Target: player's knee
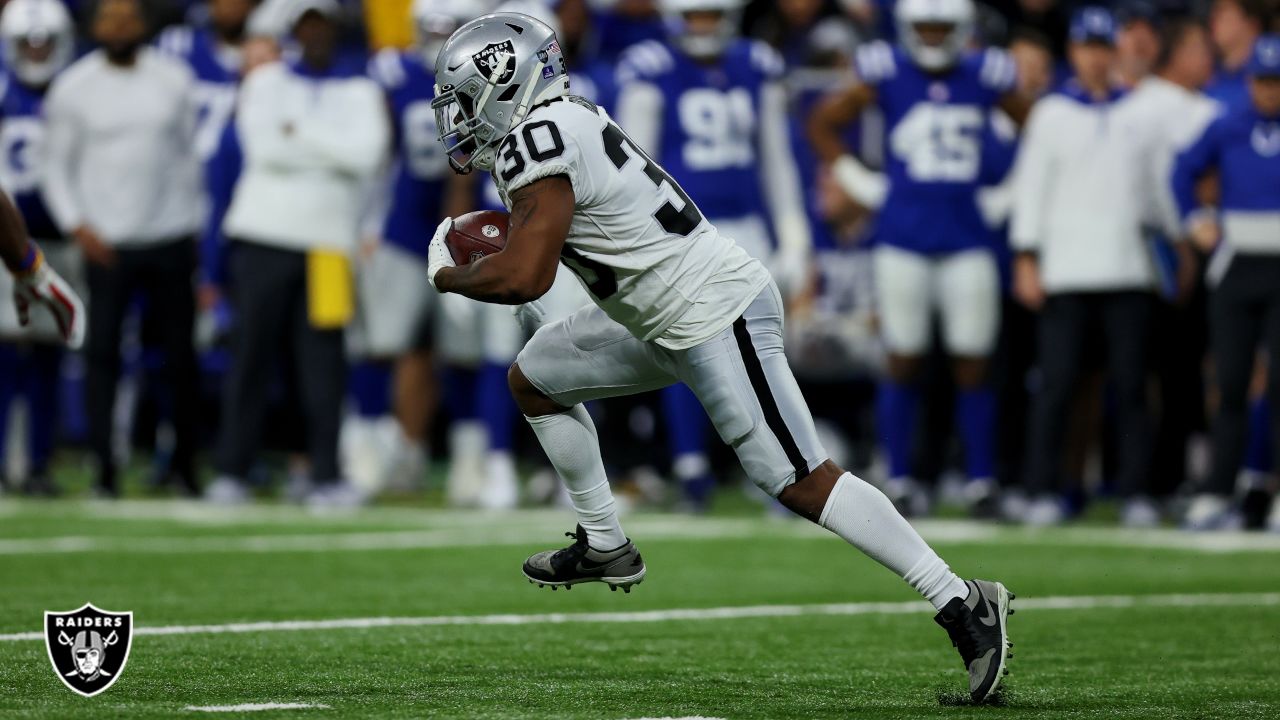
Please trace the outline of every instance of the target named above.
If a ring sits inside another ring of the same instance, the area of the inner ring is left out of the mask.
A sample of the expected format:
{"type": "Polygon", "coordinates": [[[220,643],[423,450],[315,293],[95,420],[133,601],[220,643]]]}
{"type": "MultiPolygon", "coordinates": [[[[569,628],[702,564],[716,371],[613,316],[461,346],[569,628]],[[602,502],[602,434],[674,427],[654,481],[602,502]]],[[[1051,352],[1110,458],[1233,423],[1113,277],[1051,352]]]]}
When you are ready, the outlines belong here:
{"type": "Polygon", "coordinates": [[[888,356],[886,369],[889,376],[894,382],[903,383],[913,382],[919,375],[921,363],[921,359],[916,356],[892,354],[888,356]]]}
{"type": "Polygon", "coordinates": [[[829,459],[802,478],[798,478],[779,493],[777,497],[782,504],[793,512],[815,523],[819,522],[828,499],[836,483],[845,471],[829,459]]]}
{"type": "Polygon", "coordinates": [[[526,377],[517,362],[512,364],[507,375],[509,388],[518,407],[526,417],[536,417],[563,412],[568,409],[557,404],[534,386],[526,377]]]}
{"type": "Polygon", "coordinates": [[[985,357],[958,357],[953,360],[953,373],[957,386],[963,389],[971,389],[979,387],[985,383],[987,378],[988,363],[985,357]]]}

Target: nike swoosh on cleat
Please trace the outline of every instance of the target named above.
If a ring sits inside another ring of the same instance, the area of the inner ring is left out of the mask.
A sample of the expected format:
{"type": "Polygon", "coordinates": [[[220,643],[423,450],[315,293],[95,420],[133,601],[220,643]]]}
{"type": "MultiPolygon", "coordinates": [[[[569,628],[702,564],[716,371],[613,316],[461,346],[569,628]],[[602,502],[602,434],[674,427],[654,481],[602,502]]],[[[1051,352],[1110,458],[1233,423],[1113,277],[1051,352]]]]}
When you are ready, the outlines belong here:
{"type": "Polygon", "coordinates": [[[577,572],[593,572],[606,567],[614,563],[617,559],[613,559],[599,562],[590,560],[586,558],[581,558],[577,564],[577,572]]]}
{"type": "Polygon", "coordinates": [[[991,609],[992,602],[984,597],[982,597],[974,614],[984,625],[991,627],[996,626],[998,621],[991,609]]]}

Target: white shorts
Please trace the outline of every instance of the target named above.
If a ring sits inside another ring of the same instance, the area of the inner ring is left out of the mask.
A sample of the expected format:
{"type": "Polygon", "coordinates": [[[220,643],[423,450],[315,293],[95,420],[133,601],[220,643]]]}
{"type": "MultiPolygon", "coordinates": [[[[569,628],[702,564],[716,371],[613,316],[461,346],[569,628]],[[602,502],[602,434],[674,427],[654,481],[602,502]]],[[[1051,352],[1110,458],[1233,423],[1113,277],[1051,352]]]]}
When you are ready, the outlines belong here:
{"type": "Polygon", "coordinates": [[[982,357],[991,354],[996,343],[1000,314],[1000,289],[998,271],[994,258],[989,250],[977,249],[933,257],[882,244],[875,249],[874,264],[877,306],[883,339],[889,352],[896,355],[919,356],[926,352],[932,337],[932,319],[935,309],[940,313],[945,347],[951,355],[969,357],[982,357]]]}
{"type": "MultiPolygon", "coordinates": [[[[23,327],[19,322],[13,299],[14,284],[11,273],[0,270],[0,340],[16,340],[60,344],[63,340],[56,321],[48,309],[41,306],[31,308],[29,325],[23,327]]],[[[82,255],[79,249],[74,243],[63,241],[37,241],[49,266],[63,278],[81,298],[88,302],[82,255]]]]}
{"type": "Polygon", "coordinates": [[[544,394],[565,407],[588,401],[654,390],[682,381],[690,387],[708,413],[721,438],[734,449],[747,475],[762,489],[774,496],[828,459],[815,430],[814,422],[784,356],[782,305],[777,287],[770,283],[734,323],[712,339],[687,350],[669,350],[651,342],[641,341],[593,304],[583,308],[565,320],[540,328],[520,354],[517,361],[525,377],[544,394]]]}
{"type": "Polygon", "coordinates": [[[358,273],[359,315],[356,332],[361,338],[358,348],[362,353],[374,357],[397,357],[413,350],[430,347],[433,312],[438,295],[426,280],[426,263],[422,258],[391,244],[383,243],[360,265],[358,273]]]}

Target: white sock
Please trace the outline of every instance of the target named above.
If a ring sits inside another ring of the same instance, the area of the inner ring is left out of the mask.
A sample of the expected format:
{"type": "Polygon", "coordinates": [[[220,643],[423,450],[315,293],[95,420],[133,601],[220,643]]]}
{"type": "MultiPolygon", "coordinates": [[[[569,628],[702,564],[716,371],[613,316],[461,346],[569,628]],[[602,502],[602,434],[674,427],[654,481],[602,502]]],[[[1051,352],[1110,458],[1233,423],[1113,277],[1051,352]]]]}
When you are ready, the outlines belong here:
{"type": "Polygon", "coordinates": [[[564,482],[581,526],[585,529],[591,548],[607,551],[621,546],[628,541],[619,524],[614,501],[602,461],[598,438],[593,422],[583,405],[579,404],[567,412],[535,417],[526,417],[546,454],[564,482]]]}
{"type": "Polygon", "coordinates": [[[836,481],[819,520],[821,526],[831,531],[903,578],[939,610],[954,597],[965,597],[968,592],[967,586],[927,544],[878,489],[849,473],[845,473],[836,481]]]}

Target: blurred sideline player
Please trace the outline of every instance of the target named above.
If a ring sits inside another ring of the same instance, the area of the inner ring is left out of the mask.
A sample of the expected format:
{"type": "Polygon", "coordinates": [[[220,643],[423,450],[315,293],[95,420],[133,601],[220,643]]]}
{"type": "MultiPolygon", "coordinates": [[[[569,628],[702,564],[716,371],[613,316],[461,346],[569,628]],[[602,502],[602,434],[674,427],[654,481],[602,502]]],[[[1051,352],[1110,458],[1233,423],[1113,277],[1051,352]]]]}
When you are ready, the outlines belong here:
{"type": "Polygon", "coordinates": [[[372,473],[373,489],[409,487],[421,480],[426,470],[429,424],[434,411],[437,388],[431,347],[435,324],[435,292],[417,282],[425,268],[427,247],[433,227],[445,216],[466,211],[466,205],[459,206],[446,157],[436,140],[438,133],[430,102],[434,94],[433,64],[437,53],[454,29],[477,14],[475,3],[464,0],[416,0],[411,7],[415,44],[409,51],[384,49],[370,59],[367,71],[386,93],[395,146],[377,236],[379,241],[360,267],[360,322],[366,359],[353,371],[352,390],[360,417],[382,416],[389,401],[397,425],[388,438],[378,437],[378,429],[358,421],[348,423],[352,463],[371,467],[356,472],[362,476],[372,473]]]}
{"type": "Polygon", "coordinates": [[[543,326],[526,346],[508,375],[511,392],[567,487],[578,521],[570,546],[532,555],[522,569],[530,582],[557,587],[595,581],[627,589],[645,579],[645,562],[620,525],[593,422],[583,402],[643,392],[684,381],[693,389],[754,482],[794,512],[823,526],[895,572],[931,602],[968,670],[970,698],[984,702],[1000,684],[1008,655],[1007,618],[1012,595],[998,582],[961,580],[909,525],[880,491],[830,462],[786,360],[782,338],[782,299],[767,269],[709,223],[686,192],[598,107],[573,95],[552,29],[528,16],[505,14],[469,22],[452,35],[437,61],[437,119],[454,171],[491,170],[510,213],[510,230],[503,250],[456,268],[446,242],[453,221],[441,222],[429,247],[428,281],[442,293],[458,293],[485,302],[526,307],[553,286],[562,258],[579,276],[595,301],[562,321],[543,326]]]}
{"type": "MultiPolygon", "coordinates": [[[[26,226],[18,239],[22,257],[9,269],[17,271],[16,279],[0,273],[0,293],[7,297],[19,292],[29,293],[36,281],[38,272],[57,279],[56,272],[74,281],[81,276],[81,260],[76,246],[66,242],[45,207],[40,190],[45,127],[40,109],[49,84],[72,60],[75,50],[74,26],[68,11],[58,0],[11,0],[0,14],[0,39],[3,43],[5,74],[0,77],[0,185],[11,195],[23,222],[14,227],[4,221],[6,248],[15,232],[26,226]],[[28,235],[41,241],[43,254],[28,242],[28,235]]],[[[0,304],[0,333],[6,342],[0,346],[0,482],[6,480],[5,454],[11,409],[19,394],[26,400],[26,473],[20,489],[30,495],[54,495],[57,490],[47,475],[57,421],[57,396],[66,327],[60,327],[58,316],[42,313],[29,322],[23,305],[0,304]]],[[[70,304],[74,294],[59,278],[55,283],[70,304]]],[[[5,198],[3,212],[6,217],[14,212],[5,198]]],[[[84,322],[82,310],[76,320],[84,322]]]]}
{"type": "Polygon", "coordinates": [[[889,462],[888,494],[905,509],[921,509],[911,465],[919,392],[917,386],[922,359],[932,341],[932,316],[940,314],[943,344],[950,356],[958,389],[956,426],[965,452],[969,502],[976,513],[991,512],[993,496],[995,401],[987,382],[987,362],[996,342],[1000,311],[999,274],[988,231],[976,202],[990,110],[1000,106],[1018,123],[1025,119],[1027,104],[1016,91],[1015,63],[1002,50],[968,51],[975,14],[971,0],[902,0],[895,9],[901,48],[877,41],[858,50],[855,63],[860,82],[827,98],[811,116],[810,137],[820,157],[831,165],[835,180],[853,197],[871,208],[884,201],[879,218],[875,270],[882,335],[889,353],[888,374],[880,389],[877,412],[889,462]],[[885,113],[887,128],[887,197],[880,182],[845,149],[840,130],[874,105],[885,113]]]}
{"type": "MultiPolygon", "coordinates": [[[[451,428],[450,468],[447,480],[447,499],[455,505],[473,505],[494,509],[514,507],[520,498],[514,451],[515,432],[520,416],[507,388],[506,373],[528,338],[528,329],[506,308],[455,295],[442,296],[441,337],[449,340],[441,346],[442,359],[450,366],[446,400],[455,420],[451,428]]],[[[591,301],[567,269],[561,268],[551,290],[540,301],[540,314],[553,320],[564,317],[591,301]]],[[[498,10],[532,16],[560,33],[558,8],[568,11],[575,0],[547,3],[540,0],[517,0],[500,5],[498,10]]],[[[505,210],[492,177],[485,176],[474,179],[474,200],[480,209],[505,210]]],[[[593,82],[590,87],[596,90],[601,85],[593,82]]]]}
{"type": "MultiPolygon", "coordinates": [[[[618,124],[686,189],[713,224],[755,258],[764,261],[787,297],[804,289],[812,245],[795,159],[791,153],[786,91],[782,85],[783,62],[776,52],[765,43],[737,37],[741,0],[662,0],[659,4],[670,36],[666,41],[645,41],[627,50],[619,66],[618,124]]],[[[682,383],[664,389],[662,395],[673,473],[696,508],[705,508],[714,485],[706,446],[709,423],[694,394],[682,383]]]]}
{"type": "Polygon", "coordinates": [[[156,43],[159,50],[188,64],[196,77],[195,95],[197,104],[196,152],[201,161],[207,161],[216,151],[224,130],[235,111],[236,91],[240,78],[243,59],[242,48],[249,18],[260,0],[207,0],[210,23],[210,28],[195,28],[184,25],[171,26],[162,32],[156,43]]]}

